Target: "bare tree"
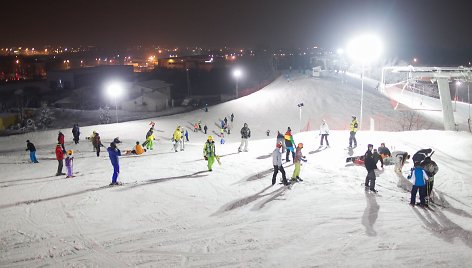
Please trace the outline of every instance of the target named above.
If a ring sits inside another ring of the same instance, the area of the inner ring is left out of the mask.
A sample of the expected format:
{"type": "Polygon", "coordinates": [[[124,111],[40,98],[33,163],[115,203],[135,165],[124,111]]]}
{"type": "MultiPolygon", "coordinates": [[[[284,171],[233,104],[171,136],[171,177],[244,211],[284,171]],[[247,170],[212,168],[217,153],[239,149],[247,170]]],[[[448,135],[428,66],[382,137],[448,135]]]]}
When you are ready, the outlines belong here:
{"type": "Polygon", "coordinates": [[[426,125],[427,125],[427,121],[419,112],[412,110],[409,110],[405,111],[401,111],[400,124],[401,129],[404,131],[416,130],[425,129],[426,125]]]}

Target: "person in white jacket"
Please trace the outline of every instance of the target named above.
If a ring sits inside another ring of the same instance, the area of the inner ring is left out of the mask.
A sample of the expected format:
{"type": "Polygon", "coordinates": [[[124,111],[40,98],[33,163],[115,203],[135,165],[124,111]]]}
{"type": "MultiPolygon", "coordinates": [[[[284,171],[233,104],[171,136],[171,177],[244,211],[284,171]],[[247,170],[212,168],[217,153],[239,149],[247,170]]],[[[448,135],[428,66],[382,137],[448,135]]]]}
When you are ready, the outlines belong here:
{"type": "Polygon", "coordinates": [[[328,137],[329,133],[329,127],[325,120],[323,119],[321,124],[320,126],[320,130],[319,134],[321,137],[320,143],[320,147],[324,146],[323,145],[323,140],[326,140],[326,146],[329,147],[328,137]]]}
{"type": "Polygon", "coordinates": [[[282,181],[284,185],[288,185],[291,184],[287,181],[285,171],[282,165],[282,155],[281,150],[283,142],[281,141],[276,144],[276,148],[274,150],[272,154],[272,156],[274,171],[272,178],[272,185],[274,185],[276,181],[276,177],[279,170],[282,174],[282,181]]]}

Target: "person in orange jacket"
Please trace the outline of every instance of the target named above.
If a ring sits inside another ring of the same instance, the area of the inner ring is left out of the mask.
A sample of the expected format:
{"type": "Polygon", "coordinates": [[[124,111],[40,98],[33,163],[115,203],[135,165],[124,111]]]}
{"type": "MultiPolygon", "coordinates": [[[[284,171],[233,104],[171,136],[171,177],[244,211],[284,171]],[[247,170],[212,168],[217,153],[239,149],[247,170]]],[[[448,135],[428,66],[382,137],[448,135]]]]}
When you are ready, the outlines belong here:
{"type": "Polygon", "coordinates": [[[64,153],[62,147],[61,143],[58,143],[56,146],[55,152],[56,154],[56,158],[58,161],[58,167],[57,171],[56,176],[64,175],[66,174],[62,172],[63,166],[64,153]]]}

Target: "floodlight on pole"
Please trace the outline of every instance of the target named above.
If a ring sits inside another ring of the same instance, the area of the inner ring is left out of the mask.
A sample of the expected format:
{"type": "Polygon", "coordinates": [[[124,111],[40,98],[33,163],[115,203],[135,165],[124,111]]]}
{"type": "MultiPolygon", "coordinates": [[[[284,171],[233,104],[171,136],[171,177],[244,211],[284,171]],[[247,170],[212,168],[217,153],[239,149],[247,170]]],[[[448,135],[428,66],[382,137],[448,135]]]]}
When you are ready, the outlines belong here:
{"type": "Polygon", "coordinates": [[[455,90],[454,105],[454,112],[456,112],[457,101],[458,95],[458,89],[461,85],[462,84],[461,81],[457,80],[455,84],[456,85],[455,90]]]}
{"type": "Polygon", "coordinates": [[[233,70],[233,76],[235,77],[236,81],[235,95],[237,99],[239,96],[238,91],[238,87],[239,79],[242,75],[242,73],[241,69],[238,68],[233,70]]]}
{"type": "Polygon", "coordinates": [[[117,103],[117,97],[118,97],[122,95],[124,90],[123,85],[122,83],[118,82],[112,82],[107,85],[106,90],[107,95],[113,98],[114,98],[115,105],[115,109],[116,121],[118,123],[117,103]]]}
{"type": "Polygon", "coordinates": [[[296,105],[299,107],[299,127],[301,133],[302,131],[302,108],[304,105],[303,103],[300,103],[296,105]]]}
{"type": "Polygon", "coordinates": [[[379,37],[372,34],[365,34],[357,37],[353,39],[348,43],[347,48],[347,53],[349,57],[355,61],[360,63],[362,68],[361,75],[361,96],[359,130],[362,128],[363,116],[363,106],[364,84],[364,72],[365,66],[369,64],[378,58],[379,58],[382,52],[382,43],[379,37]]]}

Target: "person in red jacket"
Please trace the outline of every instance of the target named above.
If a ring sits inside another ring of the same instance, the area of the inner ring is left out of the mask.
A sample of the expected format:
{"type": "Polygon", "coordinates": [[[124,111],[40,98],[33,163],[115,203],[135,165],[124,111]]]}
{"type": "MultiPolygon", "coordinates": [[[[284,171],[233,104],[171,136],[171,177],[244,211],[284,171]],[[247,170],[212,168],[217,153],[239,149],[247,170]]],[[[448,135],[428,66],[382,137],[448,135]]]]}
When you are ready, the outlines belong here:
{"type": "Polygon", "coordinates": [[[57,161],[58,159],[58,167],[57,171],[56,176],[64,175],[66,174],[62,172],[63,165],[64,153],[62,149],[62,147],[60,143],[58,143],[55,150],[56,156],[57,161]]]}
{"type": "Polygon", "coordinates": [[[64,134],[60,131],[59,130],[58,137],[58,142],[61,146],[64,153],[66,150],[65,151],[64,140],[64,134]]]}

